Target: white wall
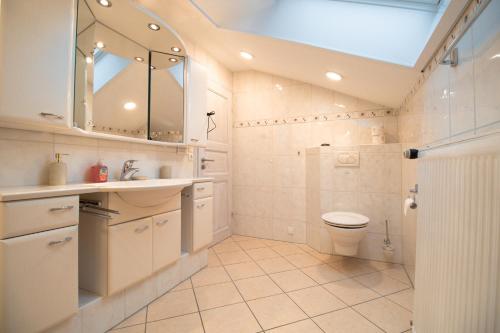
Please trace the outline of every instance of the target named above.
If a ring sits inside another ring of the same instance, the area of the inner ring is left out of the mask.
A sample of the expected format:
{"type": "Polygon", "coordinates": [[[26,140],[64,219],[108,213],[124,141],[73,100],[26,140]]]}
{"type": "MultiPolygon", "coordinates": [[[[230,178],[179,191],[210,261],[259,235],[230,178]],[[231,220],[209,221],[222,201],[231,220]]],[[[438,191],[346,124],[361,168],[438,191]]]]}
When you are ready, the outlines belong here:
{"type": "MultiPolygon", "coordinates": [[[[465,138],[472,137],[500,129],[500,15],[500,0],[493,0],[458,43],[459,55],[459,64],[456,68],[438,64],[420,87],[401,108],[398,119],[399,127],[399,135],[403,144],[403,149],[456,141],[465,138]]],[[[416,245],[417,212],[412,211],[403,221],[404,231],[404,262],[412,278],[414,274],[416,245]]],[[[419,162],[404,160],[402,170],[403,174],[402,195],[406,196],[409,188],[416,184],[416,168],[419,162]]]]}
{"type": "Polygon", "coordinates": [[[381,108],[380,106],[323,88],[262,73],[250,71],[235,73],[233,89],[233,116],[235,124],[233,131],[233,232],[246,235],[304,243],[306,239],[306,161],[305,148],[327,143],[334,145],[354,145],[371,142],[370,127],[375,124],[382,124],[386,127],[388,142],[397,142],[397,121],[395,116],[353,119],[306,122],[302,121],[320,114],[332,118],[338,113],[359,111],[367,116],[371,113],[365,110],[381,108]],[[267,120],[280,120],[281,124],[269,126],[257,126],[257,121],[267,120]],[[240,128],[240,123],[254,125],[240,128]],[[288,226],[293,228],[293,234],[288,233],[288,226]],[[290,124],[282,124],[282,120],[290,121],[290,124]],[[294,124],[294,118],[301,120],[294,124]]]}

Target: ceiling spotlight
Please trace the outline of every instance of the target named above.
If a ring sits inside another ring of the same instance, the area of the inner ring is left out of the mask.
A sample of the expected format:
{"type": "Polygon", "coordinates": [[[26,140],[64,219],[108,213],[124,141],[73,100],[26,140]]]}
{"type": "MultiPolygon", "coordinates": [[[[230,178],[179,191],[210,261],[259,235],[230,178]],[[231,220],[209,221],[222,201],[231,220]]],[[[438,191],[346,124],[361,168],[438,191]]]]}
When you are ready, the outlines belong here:
{"type": "Polygon", "coordinates": [[[175,58],[169,58],[169,61],[172,62],[176,62],[179,60],[175,58]]]}
{"type": "Polygon", "coordinates": [[[105,45],[102,41],[98,41],[96,44],[96,47],[101,49],[105,47],[105,45]]]}
{"type": "Polygon", "coordinates": [[[333,72],[327,72],[326,74],[327,78],[333,81],[338,81],[342,80],[342,76],[340,74],[333,72]]]}
{"type": "Polygon", "coordinates": [[[88,56],[85,58],[85,60],[87,64],[91,64],[93,61],[92,57],[88,56]]]}
{"type": "Polygon", "coordinates": [[[174,52],[179,52],[182,50],[178,47],[173,47],[170,49],[174,52]]]}
{"type": "Polygon", "coordinates": [[[124,109],[127,110],[133,110],[137,107],[136,103],[132,102],[126,102],[124,105],[124,109]]]}
{"type": "Polygon", "coordinates": [[[148,26],[148,28],[154,31],[156,31],[160,30],[160,26],[154,23],[149,23],[148,26]]]}
{"type": "Polygon", "coordinates": [[[104,7],[111,7],[112,5],[111,1],[107,0],[97,0],[97,3],[104,7]]]}
{"type": "Polygon", "coordinates": [[[249,53],[244,51],[240,51],[240,56],[246,60],[251,60],[253,59],[253,55],[249,53]]]}
{"type": "Polygon", "coordinates": [[[143,62],[144,60],[144,58],[140,57],[135,57],[134,59],[139,62],[143,62]]]}
{"type": "Polygon", "coordinates": [[[153,70],[157,69],[156,68],[155,66],[151,65],[150,64],[150,69],[153,70]]]}

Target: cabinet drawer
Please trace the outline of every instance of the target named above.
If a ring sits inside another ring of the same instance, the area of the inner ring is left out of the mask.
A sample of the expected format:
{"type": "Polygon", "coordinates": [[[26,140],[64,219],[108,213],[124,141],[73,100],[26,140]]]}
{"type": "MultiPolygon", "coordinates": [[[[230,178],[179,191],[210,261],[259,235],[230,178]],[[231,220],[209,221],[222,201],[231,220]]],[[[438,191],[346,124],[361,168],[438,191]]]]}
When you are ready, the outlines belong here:
{"type": "Polygon", "coordinates": [[[0,203],[0,238],[3,239],[68,226],[78,224],[79,204],[78,196],[68,196],[63,197],[29,200],[25,200],[0,203]]]}
{"type": "Polygon", "coordinates": [[[174,262],[180,258],[181,252],[181,213],[180,209],[175,211],[155,216],[153,218],[153,271],[156,271],[174,262]]]}
{"type": "Polygon", "coordinates": [[[213,195],[213,183],[211,182],[206,182],[202,183],[195,183],[193,186],[193,197],[194,199],[198,199],[208,197],[213,195]]]}
{"type": "Polygon", "coordinates": [[[0,279],[2,283],[0,291],[0,332],[37,332],[42,331],[72,315],[78,311],[78,235],[77,226],[74,226],[0,241],[0,279]]]}
{"type": "Polygon", "coordinates": [[[205,247],[210,244],[213,240],[213,198],[209,198],[199,199],[193,201],[193,211],[193,243],[192,250],[196,251],[205,247]]]}
{"type": "Polygon", "coordinates": [[[108,295],[121,290],[143,279],[152,273],[152,218],[146,218],[138,220],[108,227],[108,295]]]}

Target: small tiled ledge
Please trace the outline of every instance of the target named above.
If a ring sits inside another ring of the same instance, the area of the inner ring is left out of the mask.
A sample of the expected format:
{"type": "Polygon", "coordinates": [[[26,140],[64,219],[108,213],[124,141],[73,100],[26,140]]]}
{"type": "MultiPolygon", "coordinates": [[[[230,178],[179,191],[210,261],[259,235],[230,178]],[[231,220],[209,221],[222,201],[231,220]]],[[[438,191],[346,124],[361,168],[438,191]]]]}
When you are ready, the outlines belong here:
{"type": "Polygon", "coordinates": [[[101,333],[110,329],[174,287],[207,265],[208,255],[208,250],[204,249],[196,253],[189,254],[185,252],[178,261],[174,264],[146,279],[122,291],[107,297],[94,296],[84,291],[80,293],[80,308],[78,313],[73,317],[50,329],[50,333],[101,333]]]}

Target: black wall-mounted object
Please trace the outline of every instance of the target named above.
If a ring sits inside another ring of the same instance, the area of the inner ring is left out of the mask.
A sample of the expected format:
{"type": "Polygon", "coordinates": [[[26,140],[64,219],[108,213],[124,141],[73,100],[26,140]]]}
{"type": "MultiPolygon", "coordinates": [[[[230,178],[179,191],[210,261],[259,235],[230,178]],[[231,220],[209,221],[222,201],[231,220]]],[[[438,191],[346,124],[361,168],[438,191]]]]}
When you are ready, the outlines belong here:
{"type": "Polygon", "coordinates": [[[418,157],[419,150],[411,148],[403,152],[403,156],[407,159],[417,159],[418,157]]]}

